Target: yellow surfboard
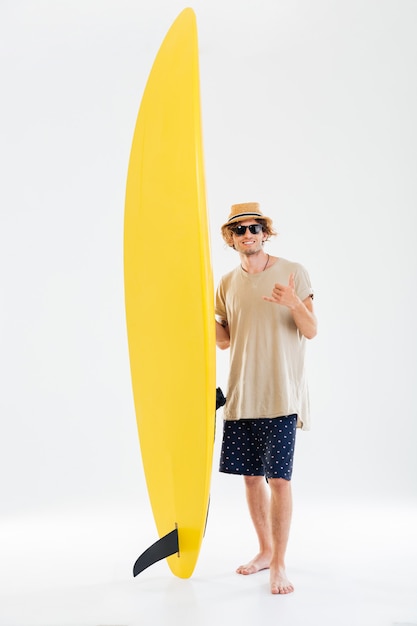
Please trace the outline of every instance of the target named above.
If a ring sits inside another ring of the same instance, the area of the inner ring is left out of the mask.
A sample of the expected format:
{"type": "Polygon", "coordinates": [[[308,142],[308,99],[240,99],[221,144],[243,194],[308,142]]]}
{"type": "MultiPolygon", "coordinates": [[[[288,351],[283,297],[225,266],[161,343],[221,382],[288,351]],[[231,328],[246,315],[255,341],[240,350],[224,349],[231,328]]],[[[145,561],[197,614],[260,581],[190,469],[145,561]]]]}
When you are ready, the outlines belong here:
{"type": "Polygon", "coordinates": [[[134,566],[134,576],[155,561],[165,557],[173,573],[182,578],[190,577],[196,564],[204,533],[208,509],[213,450],[216,394],[215,381],[215,339],[213,283],[208,231],[202,140],[197,30],[193,9],[185,9],[177,18],[168,32],[155,59],[143,96],[134,133],[129,163],[125,204],[124,249],[125,301],[132,384],[142,458],[150,501],[160,540],[140,557],[134,566]]]}

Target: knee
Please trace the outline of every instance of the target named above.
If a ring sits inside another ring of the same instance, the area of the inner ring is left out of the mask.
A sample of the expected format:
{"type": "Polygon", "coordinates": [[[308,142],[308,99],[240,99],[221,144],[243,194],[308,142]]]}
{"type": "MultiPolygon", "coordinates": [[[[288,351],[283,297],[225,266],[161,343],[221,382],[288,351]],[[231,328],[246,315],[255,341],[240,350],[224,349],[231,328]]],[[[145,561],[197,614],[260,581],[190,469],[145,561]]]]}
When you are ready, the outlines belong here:
{"type": "Polygon", "coordinates": [[[282,492],[286,492],[291,490],[291,481],[283,478],[270,478],[272,479],[268,479],[268,483],[272,491],[282,493],[282,492]]]}
{"type": "Polygon", "coordinates": [[[246,476],[245,474],[244,478],[245,486],[248,488],[255,488],[262,484],[264,481],[265,483],[265,478],[262,476],[246,476]]]}

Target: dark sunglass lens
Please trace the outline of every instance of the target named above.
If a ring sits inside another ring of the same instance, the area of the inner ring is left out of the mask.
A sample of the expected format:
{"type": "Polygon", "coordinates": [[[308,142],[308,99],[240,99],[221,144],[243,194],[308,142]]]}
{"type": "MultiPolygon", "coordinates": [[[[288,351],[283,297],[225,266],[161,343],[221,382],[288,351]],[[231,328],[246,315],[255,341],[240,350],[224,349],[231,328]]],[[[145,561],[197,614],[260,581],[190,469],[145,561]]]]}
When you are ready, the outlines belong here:
{"type": "Polygon", "coordinates": [[[260,231],[261,233],[262,227],[260,224],[254,224],[247,226],[239,225],[232,229],[234,233],[238,236],[243,236],[246,232],[247,228],[253,234],[259,234],[260,231]]]}

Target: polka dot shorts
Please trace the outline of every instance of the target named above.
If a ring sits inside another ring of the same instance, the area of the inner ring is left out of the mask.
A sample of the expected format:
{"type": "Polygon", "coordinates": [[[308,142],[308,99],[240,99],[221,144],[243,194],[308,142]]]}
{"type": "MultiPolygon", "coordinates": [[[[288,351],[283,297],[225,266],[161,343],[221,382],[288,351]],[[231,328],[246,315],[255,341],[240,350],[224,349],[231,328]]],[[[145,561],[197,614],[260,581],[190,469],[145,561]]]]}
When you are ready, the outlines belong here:
{"type": "Polygon", "coordinates": [[[225,420],[223,427],[223,437],[220,460],[220,471],[227,473],[254,476],[262,475],[268,478],[283,478],[287,480],[291,479],[293,463],[297,418],[296,414],[287,416],[268,419],[257,419],[225,420]]]}

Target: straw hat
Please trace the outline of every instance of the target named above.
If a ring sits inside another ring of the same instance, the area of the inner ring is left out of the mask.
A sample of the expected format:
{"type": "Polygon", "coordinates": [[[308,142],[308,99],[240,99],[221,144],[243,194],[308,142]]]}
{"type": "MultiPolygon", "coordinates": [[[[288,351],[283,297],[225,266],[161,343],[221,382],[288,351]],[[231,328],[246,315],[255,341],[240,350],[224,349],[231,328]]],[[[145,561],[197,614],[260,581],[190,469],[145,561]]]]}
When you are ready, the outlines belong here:
{"type": "Polygon", "coordinates": [[[251,218],[255,219],[261,219],[265,221],[269,229],[272,230],[272,219],[264,215],[263,214],[260,209],[260,204],[256,202],[245,203],[235,204],[231,206],[231,210],[227,222],[221,226],[222,231],[228,226],[233,223],[246,220],[251,218]]]}

